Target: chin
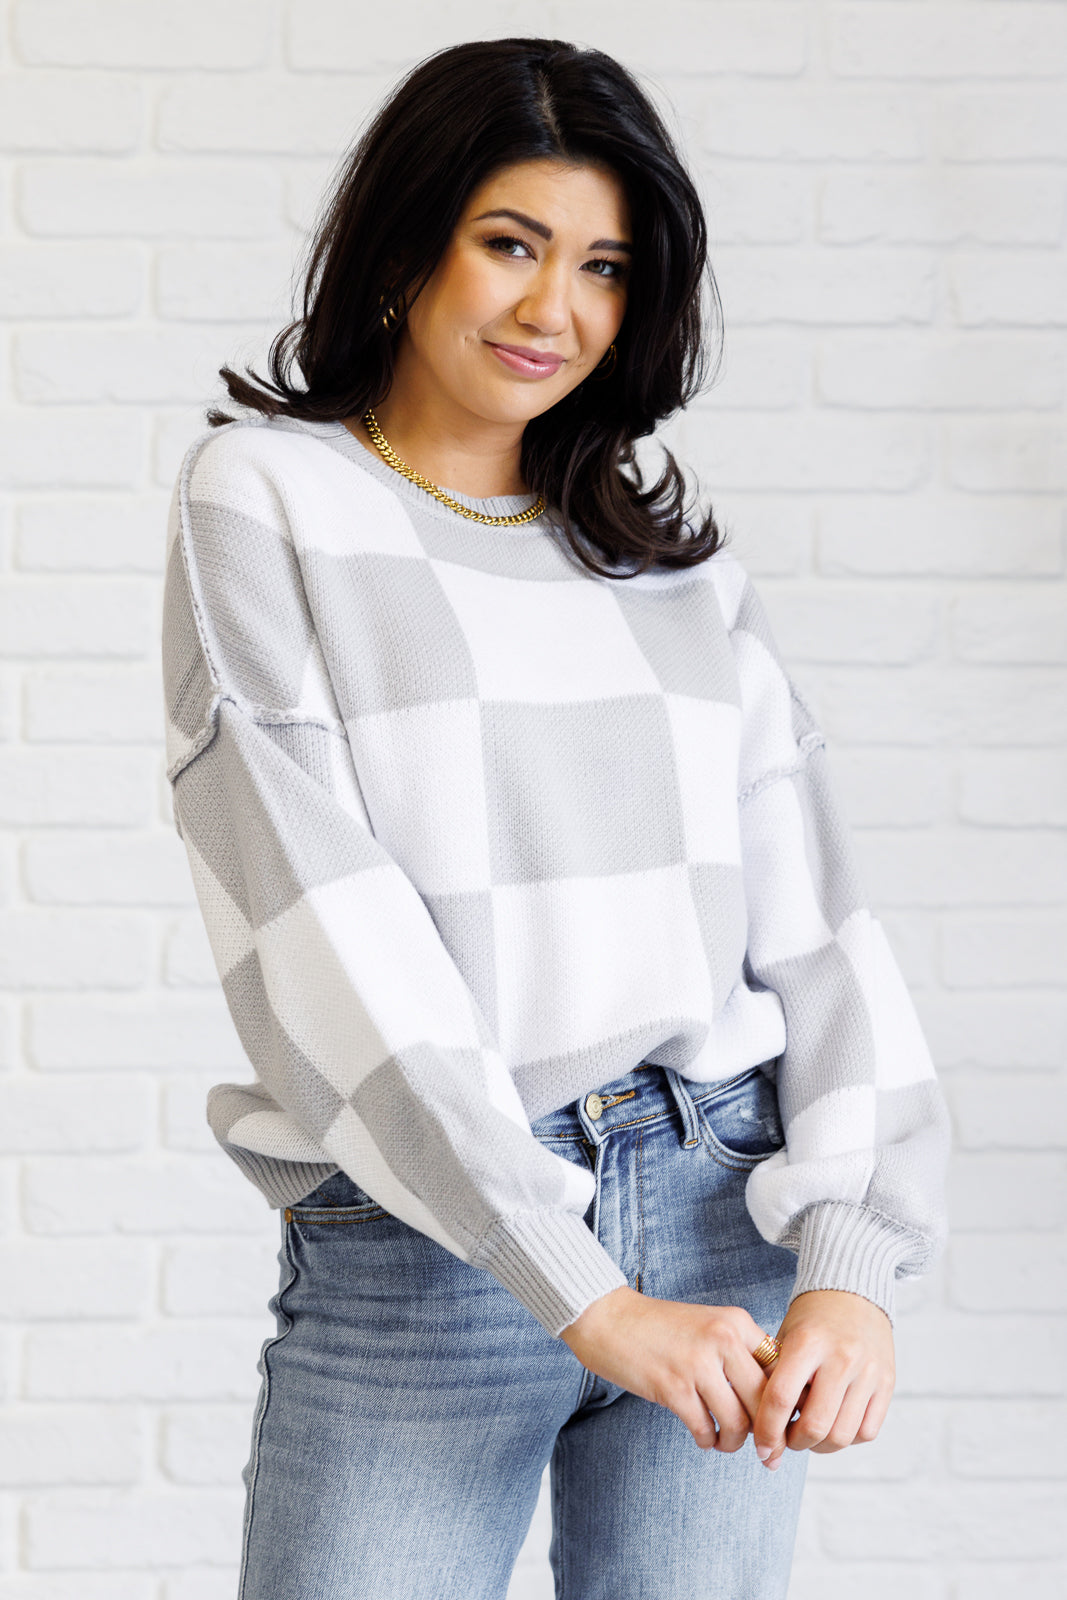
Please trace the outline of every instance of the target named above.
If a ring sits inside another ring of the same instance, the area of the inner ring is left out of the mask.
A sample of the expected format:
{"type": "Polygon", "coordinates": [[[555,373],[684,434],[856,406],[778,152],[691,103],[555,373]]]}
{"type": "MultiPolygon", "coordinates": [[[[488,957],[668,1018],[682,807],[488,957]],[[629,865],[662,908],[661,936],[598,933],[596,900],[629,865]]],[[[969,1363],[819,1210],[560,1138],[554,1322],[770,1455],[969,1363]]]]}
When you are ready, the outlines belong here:
{"type": "Polygon", "coordinates": [[[544,399],[540,396],[504,396],[498,405],[483,405],[477,408],[487,420],[504,424],[524,425],[547,410],[555,403],[555,399],[544,399]]]}

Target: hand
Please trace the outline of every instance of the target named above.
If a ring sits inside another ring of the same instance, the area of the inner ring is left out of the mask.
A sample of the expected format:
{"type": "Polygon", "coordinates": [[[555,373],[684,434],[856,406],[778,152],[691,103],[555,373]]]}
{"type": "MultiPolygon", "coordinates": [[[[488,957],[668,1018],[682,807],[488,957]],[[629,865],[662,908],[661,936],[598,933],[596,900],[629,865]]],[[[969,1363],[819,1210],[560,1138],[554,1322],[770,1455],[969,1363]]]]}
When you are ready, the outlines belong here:
{"type": "Polygon", "coordinates": [[[623,1285],[591,1303],[560,1335],[586,1368],[627,1390],[672,1410],[689,1430],[699,1448],[733,1452],[740,1449],[748,1435],[766,1385],[766,1374],[751,1354],[766,1334],[743,1308],[675,1302],[648,1296],[623,1285]]]}
{"type": "Polygon", "coordinates": [[[786,1448],[831,1454],[855,1442],[872,1442],[885,1419],[895,1383],[894,1349],[891,1322],[881,1309],[856,1293],[829,1290],[804,1292],[791,1303],[777,1335],[783,1352],[771,1371],[753,1422],[756,1450],[769,1470],[775,1471],[786,1448]],[[801,1412],[795,1421],[789,1421],[799,1406],[801,1412]]]}

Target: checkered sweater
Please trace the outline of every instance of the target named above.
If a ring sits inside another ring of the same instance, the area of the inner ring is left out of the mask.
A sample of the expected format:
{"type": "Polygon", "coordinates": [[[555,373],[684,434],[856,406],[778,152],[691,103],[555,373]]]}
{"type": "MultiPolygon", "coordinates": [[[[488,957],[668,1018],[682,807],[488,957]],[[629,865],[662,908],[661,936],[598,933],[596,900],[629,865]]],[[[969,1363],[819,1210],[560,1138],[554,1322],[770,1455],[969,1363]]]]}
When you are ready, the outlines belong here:
{"type": "MultiPolygon", "coordinates": [[[[694,568],[601,579],[575,560],[549,513],[526,525],[482,526],[449,510],[371,454],[343,425],[257,419],[207,431],[186,452],[168,523],[162,652],[172,801],[224,994],[256,1079],[212,1088],[206,1114],[220,1145],[276,1208],[296,1202],[339,1168],[389,1212],[503,1283],[553,1336],[625,1278],[583,1219],[595,1191],[594,1175],[537,1142],[529,1123],[649,1060],[706,1084],[763,1063],[776,1077],[787,1143],[752,1171],[745,1193],[758,1232],[799,1255],[795,1290],[846,1288],[892,1311],[894,1279],[921,1273],[942,1241],[946,1118],[926,1042],[881,925],[867,906],[828,772],[823,736],[781,660],[751,578],[727,550],[694,568]]],[[[523,509],[526,497],[457,498],[494,515],[523,509]]]]}

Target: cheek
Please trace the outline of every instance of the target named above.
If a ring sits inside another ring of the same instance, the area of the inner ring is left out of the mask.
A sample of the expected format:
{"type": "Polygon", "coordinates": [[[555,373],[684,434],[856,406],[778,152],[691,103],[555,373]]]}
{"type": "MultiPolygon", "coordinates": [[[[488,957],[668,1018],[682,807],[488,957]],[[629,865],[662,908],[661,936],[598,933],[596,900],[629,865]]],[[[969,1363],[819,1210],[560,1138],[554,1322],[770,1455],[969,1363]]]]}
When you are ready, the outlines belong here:
{"type": "Polygon", "coordinates": [[[598,285],[584,295],[580,316],[583,340],[591,349],[600,346],[605,347],[616,338],[624,318],[627,297],[624,291],[615,292],[598,285]]]}
{"type": "Polygon", "coordinates": [[[494,270],[492,263],[475,256],[458,260],[445,276],[438,311],[451,326],[455,335],[461,338],[491,322],[507,303],[509,284],[502,274],[494,270]]]}
{"type": "Polygon", "coordinates": [[[626,310],[627,298],[625,290],[610,296],[610,304],[605,313],[605,327],[610,333],[612,340],[616,337],[621,327],[626,310]]]}

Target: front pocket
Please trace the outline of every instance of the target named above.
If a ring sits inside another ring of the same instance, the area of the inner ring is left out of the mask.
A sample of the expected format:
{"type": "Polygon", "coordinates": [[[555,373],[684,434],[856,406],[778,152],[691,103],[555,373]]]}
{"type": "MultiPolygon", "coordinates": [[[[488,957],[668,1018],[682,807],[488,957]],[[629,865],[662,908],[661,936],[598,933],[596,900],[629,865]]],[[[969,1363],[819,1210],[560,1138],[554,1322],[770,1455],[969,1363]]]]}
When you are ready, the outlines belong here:
{"type": "Polygon", "coordinates": [[[753,1166],[773,1155],[784,1146],[785,1141],[776,1086],[758,1066],[717,1093],[713,1092],[695,1102],[704,1135],[712,1155],[726,1160],[733,1165],[753,1166]]]}
{"type": "Polygon", "coordinates": [[[372,1216],[385,1216],[390,1214],[341,1169],[292,1206],[286,1208],[286,1220],[296,1219],[305,1222],[323,1223],[367,1220],[372,1216]]]}
{"type": "Polygon", "coordinates": [[[334,1207],[318,1209],[308,1208],[286,1208],[286,1221],[294,1221],[307,1225],[355,1224],[392,1216],[375,1202],[370,1201],[363,1205],[351,1207],[334,1207]]]}

